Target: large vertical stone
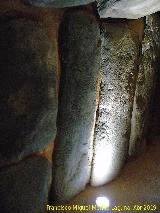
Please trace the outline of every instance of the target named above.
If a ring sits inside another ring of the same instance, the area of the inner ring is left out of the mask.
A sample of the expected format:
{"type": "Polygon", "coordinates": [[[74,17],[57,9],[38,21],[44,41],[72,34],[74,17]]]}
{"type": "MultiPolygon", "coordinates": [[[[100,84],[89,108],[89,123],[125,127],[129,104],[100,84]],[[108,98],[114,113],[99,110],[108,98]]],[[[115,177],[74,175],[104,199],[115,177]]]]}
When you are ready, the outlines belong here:
{"type": "Polygon", "coordinates": [[[12,17],[12,20],[8,19],[0,23],[0,97],[0,165],[12,161],[16,161],[32,153],[42,149],[49,143],[54,140],[56,133],[57,96],[56,92],[57,88],[56,81],[57,77],[56,70],[56,55],[54,45],[50,40],[45,25],[40,22],[31,20],[26,18],[17,18],[12,17]]]}
{"type": "Polygon", "coordinates": [[[0,170],[0,212],[5,213],[30,213],[28,212],[37,213],[44,213],[45,207],[47,203],[48,195],[48,189],[49,181],[51,174],[51,164],[44,158],[35,156],[24,160],[19,163],[0,170]]]}
{"type": "Polygon", "coordinates": [[[127,156],[130,131],[131,116],[137,71],[138,71],[137,67],[139,50],[139,39],[137,34],[131,30],[124,24],[120,24],[116,23],[102,23],[102,39],[101,62],[102,78],[100,95],[98,117],[95,130],[94,153],[91,180],[91,185],[96,186],[104,184],[110,181],[117,176],[121,169],[127,156]]]}
{"type": "Polygon", "coordinates": [[[116,0],[97,0],[98,10],[101,18],[109,18],[107,17],[116,18],[122,18],[135,19],[149,15],[158,11],[160,11],[160,1],[158,0],[116,0]]]}
{"type": "Polygon", "coordinates": [[[145,128],[143,127],[148,126],[147,124],[149,116],[148,114],[149,112],[149,108],[151,100],[155,86],[156,74],[157,66],[160,54],[160,40],[159,42],[160,34],[160,18],[157,13],[146,17],[146,25],[144,33],[144,38],[142,44],[142,59],[139,67],[139,71],[137,81],[135,95],[134,99],[134,103],[132,115],[131,130],[130,142],[129,151],[129,155],[133,155],[139,152],[140,150],[140,145],[142,145],[142,141],[145,128]]]}
{"type": "Polygon", "coordinates": [[[93,16],[83,11],[76,10],[74,11],[70,11],[64,16],[60,31],[60,46],[62,65],[62,70],[59,100],[58,123],[58,133],[53,162],[54,162],[53,171],[53,182],[52,195],[56,197],[57,200],[67,200],[84,189],[90,178],[91,159],[96,112],[96,97],[97,93],[96,91],[99,77],[100,63],[100,37],[99,26],[93,16]]]}

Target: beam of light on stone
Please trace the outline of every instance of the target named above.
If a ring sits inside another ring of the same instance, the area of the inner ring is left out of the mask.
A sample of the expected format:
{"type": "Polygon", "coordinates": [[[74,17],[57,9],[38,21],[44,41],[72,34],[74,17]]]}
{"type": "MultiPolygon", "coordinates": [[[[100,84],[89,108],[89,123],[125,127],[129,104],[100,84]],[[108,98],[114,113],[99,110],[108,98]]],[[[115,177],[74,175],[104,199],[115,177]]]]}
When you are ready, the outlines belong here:
{"type": "Polygon", "coordinates": [[[102,185],[106,183],[106,179],[110,179],[110,176],[109,178],[112,168],[112,157],[114,156],[112,146],[110,145],[106,145],[108,146],[104,146],[98,147],[98,148],[96,152],[95,157],[93,168],[94,168],[94,172],[92,180],[92,185],[96,186],[97,184],[98,186],[100,182],[102,185]]]}

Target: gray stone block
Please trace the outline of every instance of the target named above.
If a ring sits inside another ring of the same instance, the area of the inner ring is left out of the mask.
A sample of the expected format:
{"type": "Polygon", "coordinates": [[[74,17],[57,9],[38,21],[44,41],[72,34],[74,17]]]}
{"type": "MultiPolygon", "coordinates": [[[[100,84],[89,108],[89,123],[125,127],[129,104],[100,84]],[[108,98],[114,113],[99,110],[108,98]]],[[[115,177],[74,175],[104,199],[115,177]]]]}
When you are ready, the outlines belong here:
{"type": "Polygon", "coordinates": [[[138,72],[137,65],[139,49],[138,36],[124,24],[120,24],[116,23],[102,23],[101,35],[102,39],[101,61],[102,79],[100,91],[100,96],[98,113],[98,117],[95,130],[94,153],[91,180],[91,185],[96,186],[102,185],[110,181],[118,175],[124,163],[127,156],[130,130],[131,115],[134,95],[137,72],[138,72]]]}
{"type": "Polygon", "coordinates": [[[60,8],[69,7],[84,5],[94,2],[96,1],[94,0],[23,0],[23,2],[28,3],[35,6],[48,7],[60,8]]]}
{"type": "MultiPolygon", "coordinates": [[[[132,155],[138,154],[143,146],[143,142],[144,136],[146,131],[148,131],[148,127],[153,125],[148,123],[150,118],[150,110],[151,102],[154,106],[156,102],[152,102],[153,100],[153,94],[155,90],[156,77],[158,73],[157,72],[160,66],[159,60],[160,54],[160,40],[159,42],[160,34],[160,18],[158,14],[154,14],[146,17],[145,29],[144,34],[144,38],[142,42],[142,59],[139,67],[139,71],[136,85],[136,89],[135,93],[133,110],[132,114],[131,131],[129,151],[129,155],[134,156],[132,155]]],[[[156,110],[157,115],[154,115],[156,119],[158,114],[156,110]]],[[[159,123],[159,118],[157,123],[159,123]]],[[[154,131],[155,129],[157,127],[154,127],[154,131]]]]}
{"type": "Polygon", "coordinates": [[[99,13],[101,18],[109,18],[107,17],[116,18],[122,18],[135,19],[149,15],[158,11],[160,11],[160,1],[158,0],[97,0],[99,13]]]}
{"type": "Polygon", "coordinates": [[[19,164],[12,165],[7,168],[0,169],[0,212],[5,213],[43,213],[46,207],[48,196],[48,186],[49,180],[51,176],[51,164],[44,158],[34,156],[18,163],[19,164]]]}
{"type": "Polygon", "coordinates": [[[55,51],[47,34],[47,30],[43,24],[38,22],[23,18],[16,19],[12,17],[12,20],[7,20],[0,24],[0,69],[1,67],[0,76],[0,134],[1,138],[0,143],[0,166],[8,161],[16,161],[32,153],[42,149],[55,138],[56,132],[56,118],[57,110],[56,77],[55,51]]]}
{"type": "Polygon", "coordinates": [[[58,122],[58,133],[53,162],[54,162],[53,171],[53,185],[52,196],[56,198],[56,200],[68,200],[85,188],[85,185],[89,182],[90,176],[94,131],[96,112],[96,101],[97,89],[100,67],[100,38],[99,25],[93,16],[85,12],[78,10],[70,11],[64,16],[60,31],[60,46],[62,66],[62,73],[61,77],[59,101],[58,122]]]}

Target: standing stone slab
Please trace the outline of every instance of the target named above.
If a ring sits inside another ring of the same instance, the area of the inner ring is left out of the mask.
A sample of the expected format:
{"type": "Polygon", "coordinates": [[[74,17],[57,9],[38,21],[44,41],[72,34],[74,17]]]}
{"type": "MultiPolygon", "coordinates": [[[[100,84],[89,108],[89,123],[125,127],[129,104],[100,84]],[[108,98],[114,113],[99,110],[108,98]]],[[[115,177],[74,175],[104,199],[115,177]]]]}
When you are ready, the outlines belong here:
{"type": "Polygon", "coordinates": [[[94,2],[96,1],[94,0],[22,0],[23,2],[28,3],[35,6],[48,7],[62,8],[66,7],[70,7],[84,5],[94,2]]]}
{"type": "Polygon", "coordinates": [[[94,153],[91,180],[91,185],[95,186],[102,185],[110,181],[119,174],[127,155],[129,138],[132,107],[135,88],[135,84],[137,73],[137,62],[139,50],[138,42],[139,43],[138,36],[124,24],[112,23],[102,23],[102,39],[101,62],[102,78],[100,96],[98,117],[95,130],[94,153]]]}
{"type": "MultiPolygon", "coordinates": [[[[134,101],[134,105],[133,109],[132,118],[131,133],[129,151],[129,155],[134,155],[140,152],[140,148],[143,144],[142,143],[143,136],[148,126],[152,126],[153,124],[148,124],[149,114],[149,108],[151,104],[153,92],[155,89],[156,77],[158,73],[157,72],[160,66],[159,60],[160,54],[160,40],[159,42],[160,34],[160,18],[158,14],[154,14],[146,17],[146,26],[144,34],[144,38],[142,44],[142,60],[139,68],[139,72],[137,81],[136,90],[134,101]]],[[[154,119],[152,119],[152,123],[156,117],[159,124],[159,119],[158,114],[156,109],[154,119]]],[[[156,100],[152,104],[155,105],[158,103],[156,101],[159,96],[159,92],[156,96],[156,100]]],[[[156,129],[154,126],[154,130],[156,129]]]]}
{"type": "Polygon", "coordinates": [[[97,3],[99,13],[101,18],[109,18],[107,17],[116,18],[122,18],[135,19],[149,15],[158,11],[160,11],[160,1],[158,0],[97,0],[98,5],[97,3]]]}
{"type": "Polygon", "coordinates": [[[94,129],[96,113],[96,89],[97,87],[100,67],[100,37],[99,26],[93,17],[89,14],[82,11],[76,10],[77,11],[67,13],[64,17],[60,32],[60,46],[62,65],[62,70],[59,100],[58,123],[58,129],[57,146],[55,147],[53,173],[53,186],[52,195],[56,197],[57,200],[68,200],[85,188],[85,186],[89,181],[90,175],[93,140],[94,129]]]}
{"type": "Polygon", "coordinates": [[[37,157],[31,157],[17,164],[11,166],[7,168],[0,169],[0,212],[5,213],[30,213],[28,212],[37,213],[42,213],[44,212],[48,197],[48,185],[51,174],[51,165],[45,158],[37,157]]]}
{"type": "Polygon", "coordinates": [[[143,135],[146,128],[149,116],[149,110],[150,104],[154,89],[155,89],[156,71],[158,67],[157,66],[160,54],[160,40],[159,42],[160,34],[160,18],[158,14],[154,14],[146,17],[146,26],[144,34],[144,38],[142,44],[142,60],[140,65],[139,70],[134,101],[134,105],[132,115],[131,131],[129,151],[129,155],[134,155],[139,152],[140,152],[140,148],[142,145],[143,135]]]}
{"type": "Polygon", "coordinates": [[[1,23],[0,28],[0,137],[1,135],[0,144],[0,164],[7,163],[7,161],[16,161],[32,153],[42,149],[53,140],[56,134],[57,95],[56,92],[57,88],[56,81],[56,60],[55,51],[47,34],[47,30],[43,24],[38,22],[23,18],[15,19],[1,23]]]}

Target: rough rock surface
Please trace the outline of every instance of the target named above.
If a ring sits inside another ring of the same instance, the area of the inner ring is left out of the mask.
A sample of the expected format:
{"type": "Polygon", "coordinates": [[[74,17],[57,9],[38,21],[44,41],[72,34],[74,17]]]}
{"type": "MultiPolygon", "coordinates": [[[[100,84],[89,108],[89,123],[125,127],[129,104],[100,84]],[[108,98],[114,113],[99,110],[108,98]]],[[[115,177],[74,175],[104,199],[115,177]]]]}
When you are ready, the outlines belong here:
{"type": "Polygon", "coordinates": [[[23,0],[23,2],[28,3],[35,6],[51,7],[59,8],[70,7],[74,6],[85,5],[96,1],[94,0],[23,0]]]}
{"type": "Polygon", "coordinates": [[[134,95],[136,78],[138,69],[137,68],[137,62],[139,50],[139,39],[136,33],[129,29],[126,24],[110,23],[102,23],[102,41],[101,62],[102,78],[99,105],[99,109],[95,132],[94,151],[91,180],[91,185],[95,186],[102,185],[110,181],[117,176],[121,169],[127,156],[130,131],[131,114],[134,95]]]}
{"type": "Polygon", "coordinates": [[[67,200],[75,195],[85,188],[85,186],[89,181],[90,175],[93,140],[96,112],[96,91],[98,82],[100,67],[100,37],[99,26],[93,16],[83,11],[75,10],[74,12],[70,11],[64,16],[60,31],[60,43],[62,66],[62,73],[61,77],[59,102],[58,121],[57,127],[58,129],[57,143],[55,150],[53,162],[54,162],[53,171],[53,186],[52,195],[58,200],[67,200]]]}
{"type": "Polygon", "coordinates": [[[56,72],[54,47],[53,46],[47,35],[47,31],[44,25],[38,22],[23,18],[15,19],[11,18],[14,20],[9,20],[0,24],[0,72],[1,76],[0,81],[0,134],[1,138],[0,143],[0,164],[6,163],[8,160],[13,161],[18,160],[27,155],[43,148],[54,139],[56,132],[57,97],[56,90],[56,72]]]}
{"type": "Polygon", "coordinates": [[[156,78],[154,83],[156,84],[154,94],[152,95],[152,99],[150,113],[150,118],[148,126],[149,126],[149,130],[147,135],[153,139],[154,139],[154,144],[157,140],[159,144],[159,139],[157,139],[160,135],[160,121],[159,123],[160,117],[160,95],[159,97],[160,91],[160,59],[159,61],[160,55],[160,43],[159,39],[160,35],[160,16],[159,16],[157,14],[150,16],[146,17],[147,25],[149,33],[148,37],[149,41],[148,51],[150,51],[151,52],[150,60],[153,60],[152,69],[154,68],[156,72],[156,78]]]}
{"type": "Polygon", "coordinates": [[[160,174],[160,170],[159,161],[160,157],[159,152],[160,154],[160,143],[156,144],[152,140],[153,145],[148,146],[147,150],[141,155],[134,159],[127,162],[122,172],[119,177],[118,177],[113,181],[101,187],[93,187],[87,186],[85,190],[74,198],[68,205],[76,205],[74,204],[87,205],[94,204],[97,197],[101,195],[108,197],[110,201],[111,205],[117,206],[117,208],[113,208],[116,210],[108,211],[82,211],[80,212],[93,213],[93,212],[100,213],[111,213],[115,212],[124,213],[139,213],[143,213],[147,212],[149,213],[153,212],[155,213],[159,213],[160,199],[160,184],[159,180],[160,174]],[[140,208],[137,208],[137,210],[122,210],[122,206],[135,206],[136,202],[140,208]],[[146,204],[148,204],[148,211],[146,211],[146,204]]]}
{"type": "Polygon", "coordinates": [[[51,175],[51,166],[49,162],[45,158],[37,157],[33,157],[26,159],[17,164],[11,166],[7,168],[0,169],[0,212],[5,213],[27,213],[31,212],[36,213],[44,213],[45,204],[47,203],[48,193],[48,187],[49,179],[51,175]]]}
{"type": "Polygon", "coordinates": [[[139,70],[136,87],[136,91],[135,93],[133,110],[132,114],[131,131],[129,151],[129,155],[134,155],[140,151],[140,145],[143,145],[142,142],[144,132],[148,125],[147,124],[149,117],[148,112],[149,114],[149,108],[151,103],[152,97],[155,87],[156,78],[158,66],[157,66],[160,54],[160,40],[159,42],[160,34],[160,18],[157,13],[146,17],[146,25],[144,33],[144,38],[142,44],[142,58],[139,70]]]}
{"type": "Polygon", "coordinates": [[[97,0],[98,4],[98,8],[99,12],[101,18],[109,18],[107,17],[116,18],[122,18],[135,19],[149,15],[158,11],[160,11],[160,1],[158,0],[97,0]]]}

